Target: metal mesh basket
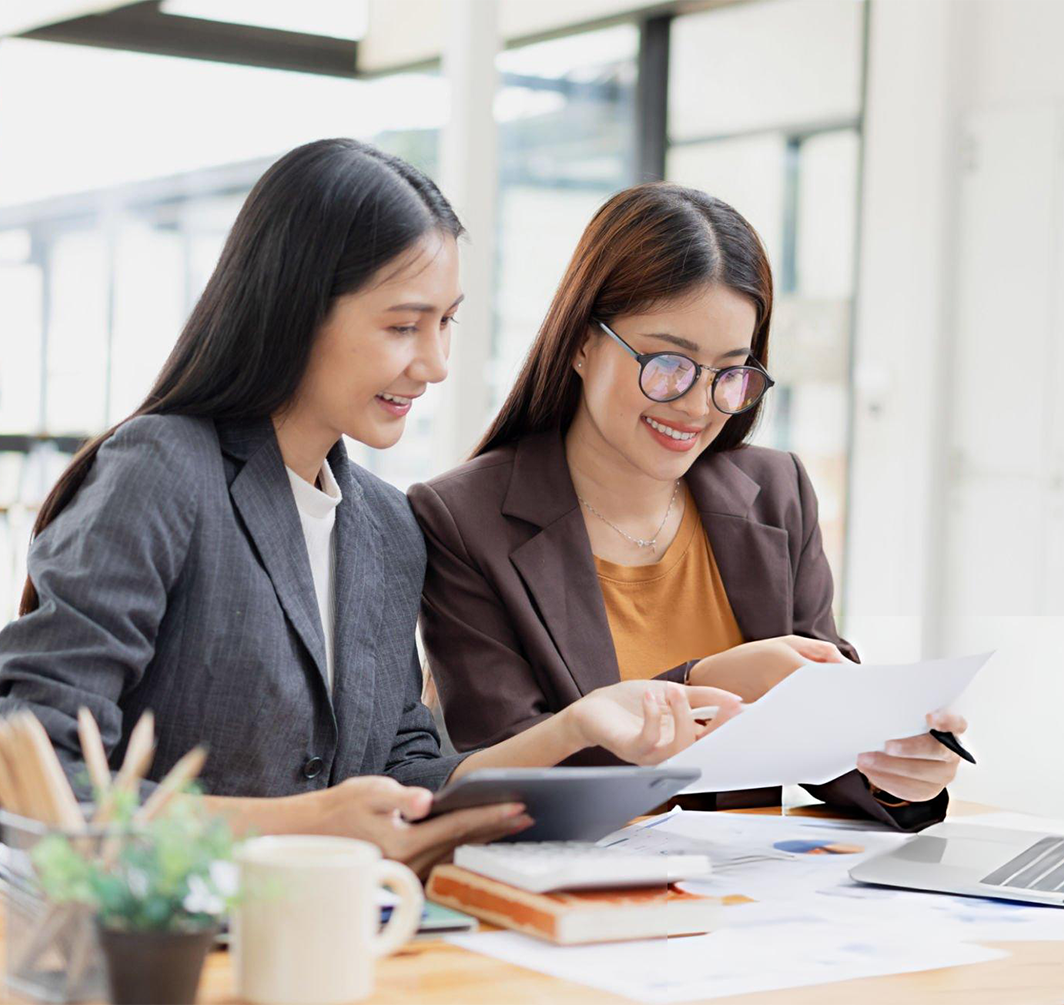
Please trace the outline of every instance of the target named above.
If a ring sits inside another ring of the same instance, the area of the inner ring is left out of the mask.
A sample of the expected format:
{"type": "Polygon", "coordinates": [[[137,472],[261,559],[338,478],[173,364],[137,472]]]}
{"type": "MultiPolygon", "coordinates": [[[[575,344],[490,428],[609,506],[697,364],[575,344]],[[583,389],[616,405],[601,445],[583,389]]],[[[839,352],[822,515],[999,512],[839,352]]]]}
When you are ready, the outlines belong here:
{"type": "Polygon", "coordinates": [[[73,1002],[107,997],[107,981],[95,930],[94,912],[83,906],[51,903],[41,888],[33,864],[32,851],[46,835],[60,833],[70,838],[85,855],[98,857],[105,842],[119,833],[105,828],[90,829],[76,834],[60,831],[47,825],[0,810],[0,886],[5,904],[6,962],[5,978],[8,987],[17,994],[49,1002],[73,1002]]]}

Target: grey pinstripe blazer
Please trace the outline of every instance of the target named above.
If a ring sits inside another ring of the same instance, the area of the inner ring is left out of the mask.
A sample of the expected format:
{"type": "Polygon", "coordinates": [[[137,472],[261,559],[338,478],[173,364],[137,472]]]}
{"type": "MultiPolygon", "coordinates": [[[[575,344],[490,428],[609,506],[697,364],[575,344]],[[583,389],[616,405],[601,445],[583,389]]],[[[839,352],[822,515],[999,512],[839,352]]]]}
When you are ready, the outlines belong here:
{"type": "Polygon", "coordinates": [[[82,704],[97,717],[113,768],[121,761],[131,728],[145,708],[156,714],[158,747],[149,778],[157,781],[193,744],[205,742],[210,752],[202,780],[206,792],[217,795],[278,796],[320,789],[354,775],[384,773],[404,783],[438,788],[459,760],[442,756],[430,714],[420,701],[421,680],[414,633],[425,566],[424,542],[404,495],[351,462],[339,442],[327,458],[344,495],[336,516],[335,683],[331,696],[326,682],[324,643],[305,540],[271,423],[226,424],[180,416],[146,416],[129,421],[101,448],[85,483],[70,504],[30,547],[29,571],[40,597],[40,607],[0,631],[0,716],[25,705],[42,720],[72,777],[82,773],[75,717],[82,704]]]}

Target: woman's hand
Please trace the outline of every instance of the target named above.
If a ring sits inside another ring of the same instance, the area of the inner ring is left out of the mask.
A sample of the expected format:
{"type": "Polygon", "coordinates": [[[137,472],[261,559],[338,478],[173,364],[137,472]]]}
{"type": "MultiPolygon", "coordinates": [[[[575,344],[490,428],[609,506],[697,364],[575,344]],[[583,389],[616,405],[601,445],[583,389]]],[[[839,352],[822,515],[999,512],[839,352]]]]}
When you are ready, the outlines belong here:
{"type": "MultiPolygon", "coordinates": [[[[874,751],[858,756],[858,769],[871,784],[884,791],[887,796],[913,803],[921,803],[936,797],[956,776],[962,759],[928,733],[922,733],[902,740],[889,740],[884,751],[874,751]]],[[[963,716],[947,711],[934,711],[928,717],[928,724],[932,729],[959,735],[969,728],[963,716]]]]}
{"type": "MultiPolygon", "coordinates": [[[[884,751],[863,753],[857,757],[857,768],[871,784],[884,791],[886,796],[909,802],[922,802],[935,798],[955,777],[961,759],[927,732],[916,736],[888,741],[884,751]]],[[[940,711],[927,715],[928,727],[960,735],[967,729],[967,721],[958,714],[940,711]]]]}
{"type": "Polygon", "coordinates": [[[754,702],[799,667],[808,662],[844,662],[844,657],[833,643],[793,635],[741,644],[740,645],[701,660],[690,670],[688,684],[723,688],[738,695],[746,702],[754,702]]]}
{"type": "Polygon", "coordinates": [[[651,680],[625,682],[597,689],[566,708],[563,712],[575,730],[579,747],[602,746],[624,760],[634,764],[649,765],[657,764],[679,752],[741,711],[741,700],[737,695],[712,687],[684,686],[668,681],[651,680]],[[716,705],[720,711],[710,723],[698,723],[690,716],[691,708],[716,705]]]}
{"type": "Polygon", "coordinates": [[[532,824],[522,805],[511,803],[453,811],[420,823],[431,808],[432,794],[427,789],[404,786],[387,776],[354,777],[313,795],[322,799],[323,809],[314,832],[359,838],[377,845],[386,857],[406,863],[418,875],[424,877],[434,864],[450,855],[459,844],[485,843],[523,830],[532,824]]]}

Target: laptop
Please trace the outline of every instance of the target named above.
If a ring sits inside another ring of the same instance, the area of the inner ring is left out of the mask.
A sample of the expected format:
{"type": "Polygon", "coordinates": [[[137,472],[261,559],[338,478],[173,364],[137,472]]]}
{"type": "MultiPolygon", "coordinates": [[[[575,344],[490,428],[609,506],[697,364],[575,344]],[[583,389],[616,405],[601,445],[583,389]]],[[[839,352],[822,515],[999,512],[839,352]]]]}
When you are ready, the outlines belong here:
{"type": "Polygon", "coordinates": [[[858,882],[884,886],[1057,906],[1064,906],[1064,835],[948,822],[932,826],[891,851],[871,857],[850,870],[850,877],[858,882]]]}

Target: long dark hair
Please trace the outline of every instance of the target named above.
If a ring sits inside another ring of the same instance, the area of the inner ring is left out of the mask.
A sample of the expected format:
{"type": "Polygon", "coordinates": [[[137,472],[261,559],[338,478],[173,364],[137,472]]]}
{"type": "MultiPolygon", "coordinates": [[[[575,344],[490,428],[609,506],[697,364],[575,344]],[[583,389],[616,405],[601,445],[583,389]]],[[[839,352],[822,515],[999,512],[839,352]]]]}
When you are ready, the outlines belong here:
{"type": "MultiPolygon", "coordinates": [[[[719,283],[751,299],[758,315],[751,352],[766,367],[773,294],[771,270],[762,242],[750,224],[731,206],[698,190],[667,183],[648,183],[621,191],[602,205],[583,233],[516,382],[473,456],[537,432],[568,427],[575,414],[583,385],[571,367],[593,317],[606,321],[668,302],[705,283],[719,283]]],[[[708,449],[720,452],[741,446],[756,423],[761,404],[729,419],[708,449]]]]}
{"type": "MultiPolygon", "coordinates": [[[[173,413],[219,419],[250,419],[270,417],[291,400],[306,370],[313,339],[336,297],[359,290],[384,266],[434,229],[458,238],[463,230],[454,210],[429,178],[402,160],[356,140],[341,138],[315,141],[291,151],[270,167],[252,189],[232,228],[215,269],[147,397],[131,416],[173,413]]],[[[84,481],[101,445],[116,431],[121,422],[83,446],[47,497],[34,524],[33,535],[41,533],[71,500],[84,481]]],[[[28,576],[20,603],[20,616],[38,607],[38,595],[28,576]]]]}

